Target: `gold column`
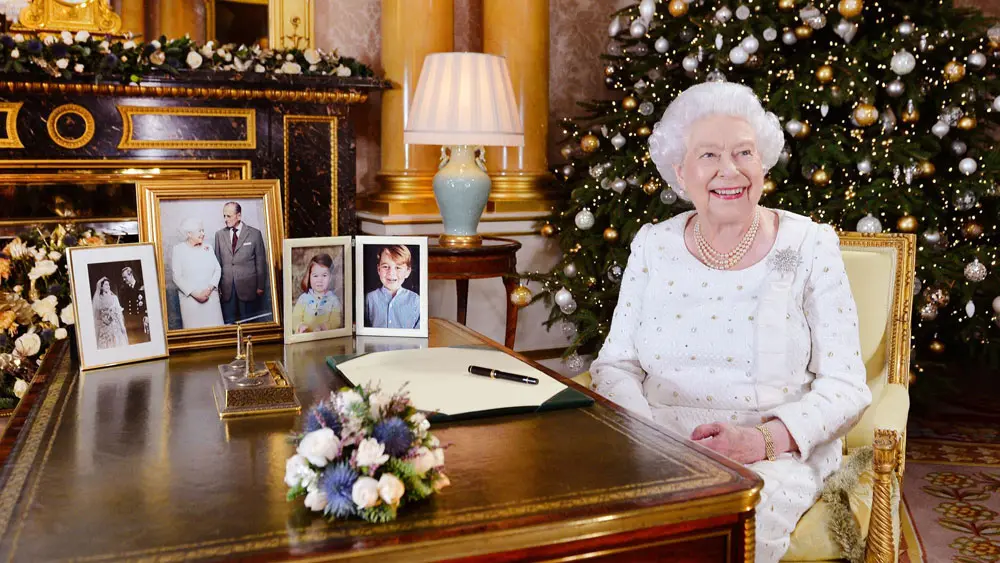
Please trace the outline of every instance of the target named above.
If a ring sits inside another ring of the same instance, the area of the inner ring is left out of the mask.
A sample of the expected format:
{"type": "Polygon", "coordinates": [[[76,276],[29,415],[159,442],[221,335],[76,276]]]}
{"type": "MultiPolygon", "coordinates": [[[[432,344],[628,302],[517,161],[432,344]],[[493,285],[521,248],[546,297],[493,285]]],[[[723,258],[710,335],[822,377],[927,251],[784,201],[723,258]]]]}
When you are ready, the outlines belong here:
{"type": "Polygon", "coordinates": [[[122,21],[122,30],[126,32],[130,32],[136,35],[142,34],[145,41],[149,41],[154,38],[149,38],[145,37],[145,8],[143,0],[121,0],[119,11],[122,21]]]}
{"type": "Polygon", "coordinates": [[[403,143],[403,130],[409,108],[426,55],[438,52],[449,52],[453,50],[454,36],[453,30],[454,14],[453,0],[383,0],[381,19],[382,59],[386,79],[392,82],[392,88],[382,93],[381,124],[381,172],[376,176],[381,188],[358,205],[363,209],[384,214],[419,213],[434,213],[438,211],[433,196],[432,179],[438,168],[440,150],[439,146],[408,145],[403,143]]]}
{"type": "Polygon", "coordinates": [[[154,25],[147,29],[150,33],[147,40],[164,35],[169,39],[182,37],[186,34],[190,34],[191,38],[200,43],[206,42],[206,22],[204,6],[202,0],[154,0],[147,4],[148,10],[147,21],[151,20],[154,25]]]}
{"type": "Polygon", "coordinates": [[[548,169],[547,157],[549,50],[549,26],[548,3],[536,0],[484,0],[483,52],[505,56],[510,71],[513,89],[524,127],[524,147],[487,147],[487,166],[493,183],[487,210],[496,212],[548,210],[553,195],[550,191],[553,178],[548,169]]]}

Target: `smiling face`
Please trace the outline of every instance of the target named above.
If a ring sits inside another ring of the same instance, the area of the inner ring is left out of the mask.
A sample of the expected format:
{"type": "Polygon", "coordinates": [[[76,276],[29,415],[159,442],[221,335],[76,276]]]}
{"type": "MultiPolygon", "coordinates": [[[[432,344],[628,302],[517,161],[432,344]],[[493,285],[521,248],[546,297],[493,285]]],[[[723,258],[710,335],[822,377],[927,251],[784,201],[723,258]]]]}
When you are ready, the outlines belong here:
{"type": "Polygon", "coordinates": [[[224,206],[224,219],[226,227],[231,228],[237,226],[241,220],[241,213],[236,210],[235,206],[228,204],[224,206]]]}
{"type": "Polygon", "coordinates": [[[378,272],[380,280],[384,287],[394,294],[395,294],[410,274],[411,270],[410,266],[403,262],[396,262],[390,253],[387,248],[379,254],[378,272]]]}
{"type": "Polygon", "coordinates": [[[674,169],[679,180],[698,213],[717,223],[741,223],[749,220],[761,197],[765,172],[757,147],[755,132],[750,124],[743,118],[728,115],[712,115],[699,119],[690,126],[686,145],[687,149],[684,160],[674,169]]]}
{"type": "Polygon", "coordinates": [[[329,268],[318,263],[312,263],[309,279],[309,284],[312,290],[318,294],[323,294],[329,289],[330,281],[330,270],[329,268]]]}
{"type": "Polygon", "coordinates": [[[106,279],[101,282],[100,288],[102,294],[106,294],[110,293],[110,284],[109,280],[106,279]]]}
{"type": "Polygon", "coordinates": [[[197,246],[203,243],[205,236],[205,232],[203,227],[199,227],[198,229],[187,232],[187,242],[192,246],[197,246]]]}

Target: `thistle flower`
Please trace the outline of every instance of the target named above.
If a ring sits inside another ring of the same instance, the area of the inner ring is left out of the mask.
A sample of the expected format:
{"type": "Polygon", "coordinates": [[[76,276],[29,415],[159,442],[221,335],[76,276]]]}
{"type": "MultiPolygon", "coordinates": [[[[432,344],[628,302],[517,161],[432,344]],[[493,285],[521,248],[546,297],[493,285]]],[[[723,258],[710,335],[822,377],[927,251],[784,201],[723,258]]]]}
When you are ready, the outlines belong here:
{"type": "Polygon", "coordinates": [[[321,428],[331,428],[336,434],[341,435],[342,425],[338,416],[326,402],[319,404],[310,410],[304,420],[303,432],[307,433],[312,432],[321,428]]]}
{"type": "Polygon", "coordinates": [[[355,513],[356,507],[352,497],[352,488],[358,477],[357,473],[344,461],[335,465],[329,466],[322,474],[319,481],[319,489],[325,493],[327,498],[326,514],[339,518],[347,517],[355,513]]]}
{"type": "Polygon", "coordinates": [[[392,417],[379,422],[375,426],[371,435],[385,446],[385,452],[391,456],[396,457],[401,457],[407,454],[411,447],[413,440],[413,433],[405,422],[397,417],[392,417]]]}

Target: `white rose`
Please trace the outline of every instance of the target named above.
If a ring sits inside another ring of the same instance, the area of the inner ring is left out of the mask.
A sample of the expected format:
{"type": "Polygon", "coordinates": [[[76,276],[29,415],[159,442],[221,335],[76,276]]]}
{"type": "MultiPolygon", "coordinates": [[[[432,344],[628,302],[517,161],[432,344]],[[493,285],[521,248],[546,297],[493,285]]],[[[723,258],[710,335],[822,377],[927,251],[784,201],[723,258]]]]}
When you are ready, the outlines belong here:
{"type": "Polygon", "coordinates": [[[130,50],[134,49],[136,47],[136,43],[131,40],[127,40],[123,45],[123,50],[127,51],[130,50]]]}
{"type": "Polygon", "coordinates": [[[339,65],[336,70],[336,75],[340,77],[349,77],[353,74],[349,67],[343,65],[339,65]]]}
{"type": "Polygon", "coordinates": [[[25,39],[23,35],[19,33],[19,34],[14,35],[13,40],[14,38],[14,41],[19,43],[24,41],[25,39]]]}
{"type": "Polygon", "coordinates": [[[43,39],[43,43],[48,46],[54,44],[56,40],[54,36],[47,36],[43,39]]]}
{"type": "Polygon", "coordinates": [[[446,487],[450,485],[450,481],[447,476],[443,473],[438,473],[437,477],[432,484],[432,488],[437,492],[446,487]]]}
{"type": "Polygon", "coordinates": [[[63,309],[60,313],[60,318],[65,325],[69,326],[75,324],[75,317],[72,304],[70,304],[63,308],[63,309]]]}
{"type": "Polygon", "coordinates": [[[304,488],[310,488],[315,484],[318,478],[317,473],[310,468],[305,457],[297,453],[286,461],[286,471],[284,479],[285,484],[290,487],[302,486],[304,488]]]}
{"type": "Polygon", "coordinates": [[[253,63],[251,60],[244,61],[238,58],[236,58],[233,62],[235,69],[240,72],[245,72],[250,68],[253,63]]]}
{"type": "Polygon", "coordinates": [[[158,40],[153,40],[153,41],[149,43],[155,48],[153,49],[160,49],[162,45],[161,44],[158,40]]]}
{"type": "Polygon", "coordinates": [[[53,250],[48,253],[48,258],[53,261],[57,261],[61,258],[62,254],[59,251],[53,250]]]}
{"type": "Polygon", "coordinates": [[[416,427],[416,435],[419,437],[424,436],[431,426],[425,415],[419,412],[409,417],[409,422],[416,427]]]}
{"type": "Polygon", "coordinates": [[[192,69],[197,69],[202,65],[203,59],[197,52],[192,50],[188,54],[186,58],[186,62],[188,66],[192,69]]]}
{"type": "Polygon", "coordinates": [[[444,450],[441,448],[435,448],[432,452],[435,462],[435,467],[439,467],[443,466],[445,462],[444,459],[444,450]]]}
{"type": "Polygon", "coordinates": [[[54,331],[54,336],[56,340],[62,340],[68,337],[68,331],[63,327],[59,327],[54,331]]]}
{"type": "Polygon", "coordinates": [[[309,66],[309,71],[316,71],[319,65],[313,64],[309,66]]]}
{"type": "Polygon", "coordinates": [[[267,70],[266,69],[263,65],[259,64],[255,64],[254,71],[257,73],[263,73],[267,70]]]}
{"type": "Polygon", "coordinates": [[[384,445],[380,443],[374,438],[365,438],[358,446],[356,454],[356,462],[359,467],[376,467],[388,461],[389,457],[384,451],[384,445]]]}
{"type": "Polygon", "coordinates": [[[106,41],[102,41],[99,45],[99,51],[106,54],[110,51],[110,46],[109,42],[105,40],[106,41]]]}
{"type": "Polygon", "coordinates": [[[55,262],[46,259],[36,262],[36,263],[29,272],[29,280],[36,280],[42,277],[46,277],[56,272],[58,268],[55,262]]]}
{"type": "Polygon", "coordinates": [[[12,50],[10,55],[12,59],[18,59],[20,55],[19,50],[16,48],[12,50]]]}
{"type": "Polygon", "coordinates": [[[29,387],[28,383],[22,379],[16,379],[14,384],[13,391],[15,395],[18,399],[21,399],[27,391],[29,387]]]}
{"type": "Polygon", "coordinates": [[[233,57],[231,53],[227,52],[226,52],[223,58],[228,62],[232,61],[233,57]]]}
{"type": "Polygon", "coordinates": [[[428,471],[436,466],[436,458],[432,451],[425,447],[418,448],[417,456],[410,461],[417,475],[421,476],[425,475],[428,471]]]}
{"type": "Polygon", "coordinates": [[[83,64],[79,63],[78,63],[74,66],[74,70],[76,73],[80,73],[84,72],[85,68],[83,64]]]}
{"type": "Polygon", "coordinates": [[[89,31],[82,30],[77,32],[75,36],[75,42],[79,43],[87,41],[90,37],[89,31]]]}
{"type": "Polygon", "coordinates": [[[33,332],[29,332],[19,337],[15,342],[15,353],[21,357],[25,358],[33,356],[39,352],[41,345],[41,340],[38,334],[33,332]]]}
{"type": "Polygon", "coordinates": [[[35,261],[41,261],[47,259],[47,252],[43,249],[38,248],[34,247],[29,247],[28,249],[35,261]]]}
{"type": "Polygon", "coordinates": [[[288,54],[285,56],[285,60],[288,61],[294,61],[294,57],[292,54],[288,54]]]}
{"type": "Polygon", "coordinates": [[[352,405],[361,402],[363,400],[360,394],[352,389],[338,393],[333,393],[334,402],[338,411],[343,414],[348,413],[352,405]]]}
{"type": "Polygon", "coordinates": [[[352,499],[359,509],[363,509],[375,506],[379,500],[378,481],[370,477],[362,476],[357,479],[354,484],[352,490],[352,499]]]}
{"type": "Polygon", "coordinates": [[[68,68],[69,64],[69,60],[66,58],[61,58],[56,61],[56,66],[60,69],[64,69],[68,68]]]}
{"type": "Polygon", "coordinates": [[[282,73],[287,74],[301,74],[302,70],[300,64],[293,62],[285,62],[280,69],[282,73]]]}
{"type": "Polygon", "coordinates": [[[306,434],[298,446],[297,453],[307,459],[309,462],[318,467],[325,467],[329,461],[334,459],[339,455],[340,449],[340,443],[334,431],[329,428],[323,428],[306,434]]]}
{"type": "Polygon", "coordinates": [[[373,393],[369,396],[370,410],[371,414],[376,420],[380,418],[385,409],[391,400],[391,396],[389,394],[380,391],[373,393]]]}
{"type": "Polygon", "coordinates": [[[210,41],[204,45],[200,51],[203,56],[209,58],[213,57],[214,51],[214,45],[213,41],[210,41]]]}
{"type": "Polygon", "coordinates": [[[398,504],[405,491],[405,487],[402,481],[394,475],[390,473],[384,473],[378,481],[378,490],[380,498],[387,504],[394,506],[398,504]]]}
{"type": "Polygon", "coordinates": [[[54,295],[50,295],[43,299],[37,300],[31,303],[32,310],[40,317],[42,321],[55,325],[59,325],[59,317],[56,311],[58,304],[58,298],[54,295]]]}
{"type": "Polygon", "coordinates": [[[62,31],[61,36],[63,43],[67,45],[71,45],[74,43],[74,39],[73,34],[68,31],[62,31]]]}
{"type": "Polygon", "coordinates": [[[324,511],[328,503],[326,493],[318,489],[313,489],[307,493],[304,502],[305,506],[311,510],[319,512],[324,511]]]}
{"type": "Polygon", "coordinates": [[[303,55],[305,59],[309,64],[314,65],[318,64],[322,60],[319,52],[315,49],[310,48],[304,51],[303,55]]]}

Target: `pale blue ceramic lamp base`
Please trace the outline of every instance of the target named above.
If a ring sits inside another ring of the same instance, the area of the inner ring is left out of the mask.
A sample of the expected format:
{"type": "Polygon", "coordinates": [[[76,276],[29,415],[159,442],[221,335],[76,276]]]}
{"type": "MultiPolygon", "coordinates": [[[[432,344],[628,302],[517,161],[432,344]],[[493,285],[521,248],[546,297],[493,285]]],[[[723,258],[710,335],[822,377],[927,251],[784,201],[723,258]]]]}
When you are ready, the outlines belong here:
{"type": "Polygon", "coordinates": [[[433,177],[434,194],[442,217],[444,231],[439,240],[441,246],[469,246],[481,244],[482,238],[477,233],[477,227],[488,200],[491,185],[491,181],[485,170],[485,164],[474,155],[479,147],[467,145],[449,146],[451,156],[433,177]]]}

